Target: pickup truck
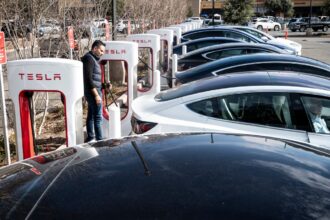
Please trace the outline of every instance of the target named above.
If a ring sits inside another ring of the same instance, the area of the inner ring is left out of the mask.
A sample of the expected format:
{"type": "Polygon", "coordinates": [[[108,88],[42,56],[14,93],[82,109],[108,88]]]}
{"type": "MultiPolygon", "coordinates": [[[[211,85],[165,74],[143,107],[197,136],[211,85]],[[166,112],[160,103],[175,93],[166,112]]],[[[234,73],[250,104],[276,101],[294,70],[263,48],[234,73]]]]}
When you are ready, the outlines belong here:
{"type": "MultiPolygon", "coordinates": [[[[309,17],[304,17],[306,18],[301,18],[294,20],[296,21],[291,22],[288,24],[288,28],[293,32],[297,31],[298,29],[300,32],[304,32],[309,26],[309,17]]],[[[319,18],[315,17],[312,17],[311,20],[310,24],[313,31],[323,30],[321,31],[326,32],[327,32],[329,27],[329,23],[327,22],[322,22],[319,18]]]]}

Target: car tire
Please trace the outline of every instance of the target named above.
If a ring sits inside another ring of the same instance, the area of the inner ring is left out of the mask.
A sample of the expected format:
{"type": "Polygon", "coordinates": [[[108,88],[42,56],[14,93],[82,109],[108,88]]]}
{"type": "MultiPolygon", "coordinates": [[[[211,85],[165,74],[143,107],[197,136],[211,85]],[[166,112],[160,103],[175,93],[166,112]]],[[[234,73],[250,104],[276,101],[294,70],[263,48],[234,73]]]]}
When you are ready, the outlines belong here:
{"type": "Polygon", "coordinates": [[[322,29],[323,32],[327,32],[328,30],[328,26],[324,26],[322,29]]]}
{"type": "Polygon", "coordinates": [[[306,27],[304,26],[300,27],[299,30],[300,32],[304,32],[306,29],[306,27]]]}
{"type": "Polygon", "coordinates": [[[294,29],[291,29],[292,32],[296,32],[298,30],[294,29]]]}
{"type": "Polygon", "coordinates": [[[263,30],[263,28],[260,24],[259,26],[257,26],[258,31],[259,30],[263,30]]]}
{"type": "Polygon", "coordinates": [[[280,29],[281,28],[277,25],[274,26],[274,31],[279,31],[280,29]]]}

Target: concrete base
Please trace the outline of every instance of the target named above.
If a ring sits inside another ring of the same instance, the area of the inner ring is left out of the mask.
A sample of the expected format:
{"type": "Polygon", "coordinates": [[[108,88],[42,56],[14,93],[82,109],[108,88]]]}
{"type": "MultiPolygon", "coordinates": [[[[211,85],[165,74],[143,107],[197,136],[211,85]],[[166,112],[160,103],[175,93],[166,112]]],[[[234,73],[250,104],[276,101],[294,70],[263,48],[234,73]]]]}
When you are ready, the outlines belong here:
{"type": "Polygon", "coordinates": [[[313,34],[313,29],[311,28],[307,28],[306,31],[306,36],[312,36],[313,34]]]}

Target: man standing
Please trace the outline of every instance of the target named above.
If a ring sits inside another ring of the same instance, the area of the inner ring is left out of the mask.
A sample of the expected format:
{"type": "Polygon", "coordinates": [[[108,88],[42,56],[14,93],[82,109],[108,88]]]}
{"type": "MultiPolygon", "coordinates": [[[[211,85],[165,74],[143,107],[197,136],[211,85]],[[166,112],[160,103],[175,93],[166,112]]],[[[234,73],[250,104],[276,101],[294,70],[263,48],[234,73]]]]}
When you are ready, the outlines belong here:
{"type": "Polygon", "coordinates": [[[105,45],[101,40],[96,40],[92,45],[91,51],[85,54],[81,59],[83,63],[84,87],[84,91],[85,97],[88,103],[88,111],[86,124],[87,132],[87,138],[84,142],[89,142],[95,139],[98,140],[103,140],[102,131],[102,96],[101,89],[102,85],[101,76],[101,69],[98,61],[104,53],[105,49],[105,45]]]}

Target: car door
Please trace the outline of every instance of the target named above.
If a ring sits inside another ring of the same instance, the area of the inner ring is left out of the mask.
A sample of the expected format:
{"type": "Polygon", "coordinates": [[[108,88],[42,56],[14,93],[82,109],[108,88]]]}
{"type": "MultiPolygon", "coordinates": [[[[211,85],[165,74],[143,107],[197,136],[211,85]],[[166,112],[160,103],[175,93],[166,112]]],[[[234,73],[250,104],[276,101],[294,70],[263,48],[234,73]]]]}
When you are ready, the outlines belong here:
{"type": "Polygon", "coordinates": [[[296,120],[296,111],[290,108],[291,104],[290,95],[285,93],[255,92],[250,92],[248,93],[239,93],[231,95],[221,95],[199,101],[188,105],[188,107],[194,111],[194,105],[205,106],[205,112],[199,112],[199,114],[203,114],[208,117],[206,128],[210,130],[226,131],[231,132],[264,135],[279,138],[285,138],[293,140],[307,142],[308,138],[305,126],[306,122],[301,126],[302,119],[296,120]]]}
{"type": "Polygon", "coordinates": [[[328,97],[319,96],[301,95],[300,98],[301,103],[308,118],[309,123],[312,128],[312,131],[308,132],[308,137],[310,141],[310,143],[330,149],[330,98],[328,97]],[[313,109],[310,108],[319,109],[317,109],[321,121],[319,122],[314,123],[313,120],[314,115],[313,114],[313,109]],[[322,129],[319,128],[321,127],[322,129]]]}

